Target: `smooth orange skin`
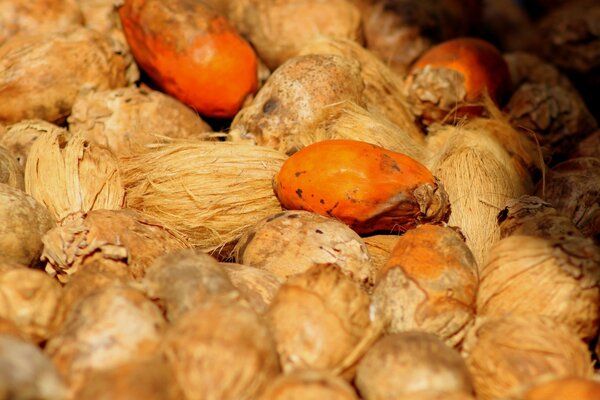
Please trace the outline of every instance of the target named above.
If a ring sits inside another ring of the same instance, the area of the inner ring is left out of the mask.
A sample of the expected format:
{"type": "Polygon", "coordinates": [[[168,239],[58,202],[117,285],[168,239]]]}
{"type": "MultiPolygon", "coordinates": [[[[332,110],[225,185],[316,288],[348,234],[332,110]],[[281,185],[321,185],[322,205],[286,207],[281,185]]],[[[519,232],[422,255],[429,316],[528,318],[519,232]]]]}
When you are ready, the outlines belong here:
{"type": "MultiPolygon", "coordinates": [[[[241,107],[246,97],[257,90],[257,58],[252,48],[228,23],[224,17],[206,9],[196,12],[189,10],[190,18],[185,18],[185,23],[193,23],[194,26],[186,26],[178,19],[164,17],[164,21],[158,22],[150,16],[158,9],[148,0],[126,0],[124,4],[118,11],[123,27],[124,32],[136,62],[164,91],[190,106],[204,116],[224,118],[233,117],[241,107]],[[198,20],[205,17],[206,21],[198,20]]],[[[195,8],[204,7],[200,3],[196,3],[195,8]]]]}
{"type": "Polygon", "coordinates": [[[600,382],[578,377],[569,377],[556,380],[543,384],[537,386],[530,390],[523,396],[523,400],[564,400],[568,399],[579,400],[593,400],[600,399],[600,382]]]}
{"type": "Polygon", "coordinates": [[[461,73],[465,79],[465,87],[467,94],[467,101],[477,100],[486,90],[490,96],[497,104],[502,102],[510,89],[510,75],[508,66],[501,53],[491,44],[485,40],[474,38],[458,38],[435,45],[424,53],[415,63],[411,69],[413,71],[427,66],[447,68],[461,73]]]}
{"type": "Polygon", "coordinates": [[[435,179],[427,168],[410,157],[364,142],[349,140],[328,140],[312,144],[302,149],[286,160],[274,180],[274,191],[284,208],[291,209],[305,210],[339,219],[359,233],[368,233],[381,230],[396,231],[404,231],[414,226],[416,217],[421,213],[415,202],[412,193],[414,189],[425,184],[434,184],[435,179]],[[390,208],[394,210],[390,215],[390,208]]]}

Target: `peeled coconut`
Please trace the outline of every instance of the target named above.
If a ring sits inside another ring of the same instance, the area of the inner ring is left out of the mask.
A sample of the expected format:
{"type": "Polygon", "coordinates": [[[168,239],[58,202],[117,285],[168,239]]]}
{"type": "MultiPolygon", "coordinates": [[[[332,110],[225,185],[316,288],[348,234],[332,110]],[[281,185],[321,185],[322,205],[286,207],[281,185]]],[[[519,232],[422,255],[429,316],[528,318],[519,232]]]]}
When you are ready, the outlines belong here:
{"type": "Polygon", "coordinates": [[[261,400],[320,400],[324,399],[335,400],[357,400],[358,398],[352,387],[344,380],[328,373],[308,370],[304,371],[298,371],[280,375],[274,380],[269,385],[259,398],[261,400]]]}
{"type": "Polygon", "coordinates": [[[229,278],[233,285],[249,303],[253,310],[259,314],[264,314],[268,308],[284,280],[274,274],[262,269],[236,263],[220,263],[221,266],[229,278]]]}
{"type": "Polygon", "coordinates": [[[25,189],[24,180],[24,174],[23,167],[19,163],[17,157],[8,149],[0,145],[0,183],[8,185],[21,190],[25,189]]]}

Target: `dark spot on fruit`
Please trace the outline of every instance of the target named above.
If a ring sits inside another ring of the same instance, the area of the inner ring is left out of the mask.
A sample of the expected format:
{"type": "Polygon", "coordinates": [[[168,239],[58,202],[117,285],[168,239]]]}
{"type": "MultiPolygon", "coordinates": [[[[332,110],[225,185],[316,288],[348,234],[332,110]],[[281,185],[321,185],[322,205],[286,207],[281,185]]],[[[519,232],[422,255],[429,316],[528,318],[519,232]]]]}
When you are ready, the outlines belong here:
{"type": "Polygon", "coordinates": [[[302,175],[303,174],[307,173],[307,171],[305,170],[301,171],[299,171],[295,173],[294,174],[295,177],[298,177],[302,175]]]}
{"type": "Polygon", "coordinates": [[[276,109],[279,103],[277,99],[271,98],[264,103],[263,108],[263,112],[267,114],[272,112],[272,111],[276,109]]]}
{"type": "Polygon", "coordinates": [[[397,171],[401,171],[400,167],[396,161],[391,157],[386,154],[383,154],[381,158],[380,167],[382,171],[391,171],[389,170],[397,171]]]}
{"type": "Polygon", "coordinates": [[[299,217],[298,214],[290,214],[286,217],[289,219],[294,219],[299,217]]]}
{"type": "Polygon", "coordinates": [[[321,199],[319,200],[320,204],[325,204],[325,203],[324,199],[321,199]]]}
{"type": "Polygon", "coordinates": [[[326,213],[331,216],[332,216],[332,214],[334,210],[339,204],[339,202],[336,202],[330,209],[326,210],[326,213]]]}
{"type": "Polygon", "coordinates": [[[323,234],[323,232],[321,230],[317,229],[314,231],[319,234],[323,234]]]}
{"type": "Polygon", "coordinates": [[[296,193],[299,198],[302,199],[302,193],[303,193],[302,189],[297,189],[295,193],[296,193]]]}

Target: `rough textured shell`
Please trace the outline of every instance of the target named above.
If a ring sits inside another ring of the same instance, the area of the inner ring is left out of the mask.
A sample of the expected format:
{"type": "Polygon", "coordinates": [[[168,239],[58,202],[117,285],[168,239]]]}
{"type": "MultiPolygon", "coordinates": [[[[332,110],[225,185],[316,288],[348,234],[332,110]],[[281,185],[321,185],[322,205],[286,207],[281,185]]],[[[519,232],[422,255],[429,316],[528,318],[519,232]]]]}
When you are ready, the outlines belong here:
{"type": "Polygon", "coordinates": [[[335,400],[356,400],[358,399],[353,389],[347,382],[340,378],[327,373],[311,370],[299,371],[281,375],[274,380],[270,384],[260,397],[259,400],[320,400],[324,399],[335,400]]]}
{"type": "Polygon", "coordinates": [[[0,146],[0,183],[5,184],[20,190],[24,190],[24,174],[23,167],[19,163],[17,157],[9,150],[1,145],[0,146]]]}

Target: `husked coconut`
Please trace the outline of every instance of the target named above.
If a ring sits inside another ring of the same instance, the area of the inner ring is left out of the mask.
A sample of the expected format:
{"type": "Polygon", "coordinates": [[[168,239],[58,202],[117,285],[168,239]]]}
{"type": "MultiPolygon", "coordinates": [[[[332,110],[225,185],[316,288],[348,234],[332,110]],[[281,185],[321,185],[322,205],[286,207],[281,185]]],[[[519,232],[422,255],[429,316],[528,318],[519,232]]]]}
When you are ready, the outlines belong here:
{"type": "Polygon", "coordinates": [[[358,398],[352,387],[345,381],[341,378],[325,372],[308,370],[304,371],[296,371],[280,375],[274,380],[269,385],[259,398],[261,400],[320,400],[324,399],[335,400],[357,400],[358,398]]]}
{"type": "Polygon", "coordinates": [[[262,269],[236,263],[220,263],[221,266],[231,281],[233,285],[244,297],[249,303],[253,310],[259,314],[264,314],[267,310],[278,290],[283,282],[283,279],[274,274],[262,269]]]}
{"type": "Polygon", "coordinates": [[[24,182],[24,174],[23,167],[19,163],[17,157],[8,149],[1,145],[0,146],[0,183],[14,187],[20,190],[24,190],[25,187],[24,182]]]}
{"type": "Polygon", "coordinates": [[[25,168],[28,155],[33,144],[39,136],[46,132],[55,132],[55,134],[62,134],[69,135],[66,130],[52,123],[37,119],[31,120],[24,120],[7,126],[4,134],[0,136],[0,145],[6,147],[14,155],[21,166],[25,168]]]}

